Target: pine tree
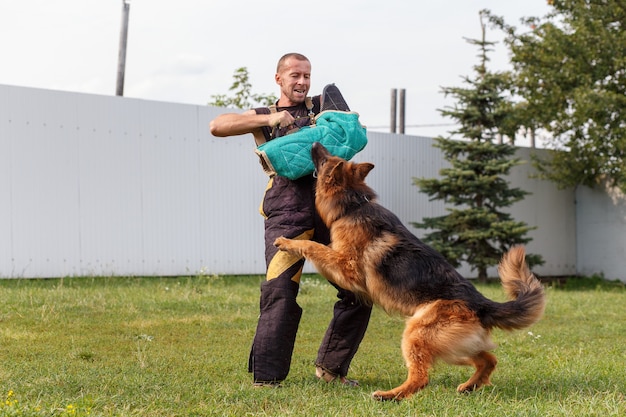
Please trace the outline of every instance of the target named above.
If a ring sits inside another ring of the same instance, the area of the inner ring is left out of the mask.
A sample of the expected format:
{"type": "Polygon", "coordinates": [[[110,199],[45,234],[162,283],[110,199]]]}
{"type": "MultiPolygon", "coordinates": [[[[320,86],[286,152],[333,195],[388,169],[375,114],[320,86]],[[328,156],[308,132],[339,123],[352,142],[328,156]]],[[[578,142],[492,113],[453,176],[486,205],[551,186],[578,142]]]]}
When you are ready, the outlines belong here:
{"type": "MultiPolygon", "coordinates": [[[[464,77],[467,88],[443,88],[444,94],[456,98],[456,104],[441,111],[442,115],[455,119],[460,126],[453,134],[460,135],[464,140],[440,137],[436,138],[434,146],[441,149],[451,167],[440,170],[441,179],[414,178],[414,183],[433,200],[442,200],[455,206],[447,209],[448,214],[439,217],[425,218],[420,222],[412,223],[415,227],[433,230],[424,236],[424,241],[439,251],[457,268],[464,261],[474,270],[478,270],[478,279],[484,282],[487,278],[487,268],[498,263],[503,253],[515,244],[524,244],[530,241],[526,234],[534,228],[512,219],[511,215],[501,210],[523,199],[528,193],[518,188],[510,188],[504,178],[512,167],[523,163],[514,157],[515,147],[506,143],[497,143],[497,138],[503,136],[513,137],[515,130],[513,106],[505,94],[509,85],[508,74],[489,72],[486,67],[489,49],[494,43],[485,40],[485,28],[481,16],[482,40],[467,40],[480,48],[479,64],[474,67],[475,75],[473,79],[464,77]]],[[[541,256],[529,254],[527,260],[531,266],[543,263],[541,256]]]]}

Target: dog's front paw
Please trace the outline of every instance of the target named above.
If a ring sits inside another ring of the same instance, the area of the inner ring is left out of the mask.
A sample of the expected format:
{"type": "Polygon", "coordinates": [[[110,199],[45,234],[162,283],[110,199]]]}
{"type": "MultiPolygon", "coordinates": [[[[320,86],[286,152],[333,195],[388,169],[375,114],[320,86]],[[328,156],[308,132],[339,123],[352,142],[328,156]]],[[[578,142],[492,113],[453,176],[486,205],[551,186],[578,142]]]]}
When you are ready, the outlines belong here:
{"type": "Polygon", "coordinates": [[[290,249],[290,245],[291,239],[290,239],[283,237],[278,237],[274,242],[274,246],[275,246],[280,250],[284,251],[288,251],[290,249]]]}

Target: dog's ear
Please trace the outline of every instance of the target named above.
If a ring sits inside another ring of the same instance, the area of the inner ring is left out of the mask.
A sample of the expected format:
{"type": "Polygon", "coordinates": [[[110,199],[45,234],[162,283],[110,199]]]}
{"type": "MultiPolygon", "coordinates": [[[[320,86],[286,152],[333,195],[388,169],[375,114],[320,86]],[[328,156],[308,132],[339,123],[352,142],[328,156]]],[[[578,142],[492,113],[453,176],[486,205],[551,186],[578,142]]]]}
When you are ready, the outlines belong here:
{"type": "Polygon", "coordinates": [[[367,162],[365,163],[360,163],[356,165],[355,170],[355,174],[357,178],[358,179],[362,181],[363,181],[370,171],[374,168],[374,164],[367,162]]]}
{"type": "Polygon", "coordinates": [[[326,180],[327,183],[331,182],[337,184],[339,184],[343,183],[345,174],[344,173],[344,169],[345,161],[340,161],[335,165],[333,166],[326,180]]]}

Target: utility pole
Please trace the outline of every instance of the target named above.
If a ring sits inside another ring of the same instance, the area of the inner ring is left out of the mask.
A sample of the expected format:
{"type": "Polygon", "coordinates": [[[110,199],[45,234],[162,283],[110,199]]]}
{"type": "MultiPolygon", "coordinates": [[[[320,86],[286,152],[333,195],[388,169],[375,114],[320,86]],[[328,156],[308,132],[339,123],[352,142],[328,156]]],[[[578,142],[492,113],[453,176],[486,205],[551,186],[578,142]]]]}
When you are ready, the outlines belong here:
{"type": "Polygon", "coordinates": [[[125,71],[126,55],[127,43],[130,0],[122,0],[123,5],[122,20],[120,36],[117,77],[116,92],[116,96],[123,96],[125,71]]]}

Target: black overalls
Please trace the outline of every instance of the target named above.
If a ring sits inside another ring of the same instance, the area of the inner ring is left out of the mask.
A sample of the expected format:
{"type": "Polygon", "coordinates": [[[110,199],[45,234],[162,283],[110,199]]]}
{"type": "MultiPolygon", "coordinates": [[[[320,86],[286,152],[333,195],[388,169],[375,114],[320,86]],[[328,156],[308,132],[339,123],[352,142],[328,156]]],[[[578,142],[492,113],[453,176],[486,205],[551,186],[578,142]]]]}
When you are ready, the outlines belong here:
{"type": "MultiPolygon", "coordinates": [[[[278,250],[274,245],[275,239],[281,236],[294,239],[309,239],[325,244],[329,244],[329,232],[316,211],[314,201],[315,180],[311,174],[293,181],[275,174],[269,181],[261,207],[261,213],[265,219],[265,253],[267,270],[266,281],[261,284],[260,315],[249,360],[249,371],[253,372],[254,382],[279,382],[286,378],[290,368],[291,359],[302,310],[296,302],[304,259],[278,250]]],[[[338,288],[338,300],[334,307],[334,314],[320,346],[315,364],[336,375],[346,376],[351,361],[355,354],[367,328],[371,312],[371,307],[360,303],[351,292],[338,288]]],[[[275,109],[278,111],[287,110],[296,118],[296,126],[310,125],[312,113],[319,113],[319,96],[314,96],[312,100],[312,109],[307,109],[306,103],[293,107],[275,109]]],[[[271,128],[267,127],[263,129],[267,140],[290,133],[289,128],[272,132],[271,128]]],[[[256,113],[269,114],[270,108],[259,108],[256,113]]],[[[311,108],[311,101],[306,102],[311,108]]]]}

